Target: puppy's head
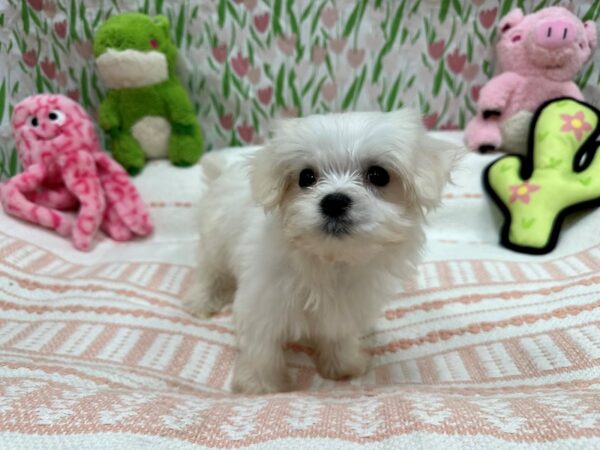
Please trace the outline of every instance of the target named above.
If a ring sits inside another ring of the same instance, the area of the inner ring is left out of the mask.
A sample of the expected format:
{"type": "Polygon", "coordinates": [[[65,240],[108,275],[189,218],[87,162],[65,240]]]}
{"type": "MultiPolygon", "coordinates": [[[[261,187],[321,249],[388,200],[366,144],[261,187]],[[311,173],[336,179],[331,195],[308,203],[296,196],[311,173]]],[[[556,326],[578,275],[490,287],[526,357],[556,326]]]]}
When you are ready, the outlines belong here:
{"type": "Polygon", "coordinates": [[[298,247],[326,260],[355,263],[368,261],[379,253],[394,246],[421,239],[424,212],[440,204],[442,189],[448,180],[451,167],[457,155],[457,149],[450,144],[427,136],[421,124],[420,116],[413,111],[405,109],[390,113],[350,113],[312,116],[280,122],[268,144],[256,153],[251,162],[251,179],[254,199],[268,211],[274,211],[280,217],[284,234],[298,247]]]}

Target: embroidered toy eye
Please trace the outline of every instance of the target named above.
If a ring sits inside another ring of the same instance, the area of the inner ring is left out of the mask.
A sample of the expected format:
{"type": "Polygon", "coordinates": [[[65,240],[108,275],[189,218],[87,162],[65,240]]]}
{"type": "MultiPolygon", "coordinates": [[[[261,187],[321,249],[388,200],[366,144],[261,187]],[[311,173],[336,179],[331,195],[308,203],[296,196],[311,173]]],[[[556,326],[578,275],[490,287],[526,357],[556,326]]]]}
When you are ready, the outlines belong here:
{"type": "Polygon", "coordinates": [[[313,170],[309,168],[306,168],[301,171],[299,175],[299,179],[298,183],[301,188],[304,188],[309,187],[315,184],[317,180],[316,176],[313,170]]]}
{"type": "Polygon", "coordinates": [[[511,40],[513,41],[511,42],[517,42],[521,40],[521,36],[519,35],[514,36],[511,40]]]}
{"type": "Polygon", "coordinates": [[[149,43],[150,43],[151,47],[155,48],[154,49],[158,48],[159,44],[158,46],[158,41],[155,39],[151,39],[149,43]]]}
{"type": "Polygon", "coordinates": [[[62,111],[56,110],[51,110],[48,115],[48,119],[52,122],[58,125],[62,125],[64,123],[66,118],[65,115],[62,111]]]}
{"type": "Polygon", "coordinates": [[[390,177],[387,171],[383,168],[379,166],[372,166],[368,169],[366,177],[368,181],[375,186],[380,187],[386,186],[390,182],[390,177]]]}
{"type": "Polygon", "coordinates": [[[39,121],[38,121],[37,117],[34,116],[29,119],[29,124],[30,126],[35,128],[36,127],[39,125],[39,121]]]}

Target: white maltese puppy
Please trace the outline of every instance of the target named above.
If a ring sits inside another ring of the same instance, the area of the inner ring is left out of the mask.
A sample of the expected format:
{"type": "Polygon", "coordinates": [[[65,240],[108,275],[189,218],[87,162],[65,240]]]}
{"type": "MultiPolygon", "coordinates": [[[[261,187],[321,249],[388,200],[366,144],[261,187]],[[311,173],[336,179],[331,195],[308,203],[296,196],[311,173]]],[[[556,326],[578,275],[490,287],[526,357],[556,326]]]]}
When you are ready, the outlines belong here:
{"type": "Polygon", "coordinates": [[[390,113],[351,113],[312,116],[280,122],[269,143],[243,161],[231,162],[217,152],[208,155],[203,161],[208,187],[201,200],[200,247],[197,280],[186,300],[186,309],[198,317],[208,317],[232,301],[239,351],[233,375],[233,391],[257,395],[289,389],[283,347],[287,341],[309,340],[314,346],[317,370],[324,378],[337,379],[359,376],[367,369],[368,357],[361,347],[361,338],[374,323],[383,305],[399,288],[398,282],[412,275],[424,242],[424,217],[426,211],[437,206],[458,151],[453,145],[427,136],[418,114],[408,109],[390,113]]]}

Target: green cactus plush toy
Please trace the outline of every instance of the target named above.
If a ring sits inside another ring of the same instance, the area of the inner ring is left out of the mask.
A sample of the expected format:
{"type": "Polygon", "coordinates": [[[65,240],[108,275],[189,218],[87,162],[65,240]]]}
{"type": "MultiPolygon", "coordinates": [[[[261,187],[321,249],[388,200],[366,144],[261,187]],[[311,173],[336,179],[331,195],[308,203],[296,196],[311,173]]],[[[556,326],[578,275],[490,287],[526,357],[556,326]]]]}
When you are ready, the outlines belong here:
{"type": "Polygon", "coordinates": [[[187,166],[195,164],[199,158],[203,147],[202,133],[187,93],[176,75],[177,49],[169,34],[169,22],[165,16],[152,17],[139,13],[126,13],[109,18],[98,30],[94,42],[94,52],[100,77],[108,89],[107,96],[100,105],[99,116],[100,126],[106,131],[114,158],[132,175],[141,171],[147,158],[169,158],[174,165],[187,166]]]}
{"type": "Polygon", "coordinates": [[[552,251],[556,245],[562,221],[570,213],[587,207],[600,205],[600,156],[596,151],[600,144],[597,140],[600,133],[600,112],[590,105],[571,98],[560,98],[544,103],[535,113],[530,130],[528,154],[524,157],[512,155],[502,157],[492,163],[484,173],[485,188],[506,216],[501,233],[501,243],[506,247],[517,251],[535,254],[543,254],[552,251]]]}

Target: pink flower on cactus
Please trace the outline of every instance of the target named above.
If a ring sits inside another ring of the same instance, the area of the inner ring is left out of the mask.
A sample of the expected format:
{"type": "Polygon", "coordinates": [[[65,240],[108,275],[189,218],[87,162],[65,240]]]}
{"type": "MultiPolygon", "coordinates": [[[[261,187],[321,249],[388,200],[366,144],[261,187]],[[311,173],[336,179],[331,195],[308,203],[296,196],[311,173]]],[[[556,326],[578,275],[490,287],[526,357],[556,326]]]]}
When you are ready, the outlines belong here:
{"type": "Polygon", "coordinates": [[[466,62],[466,55],[460,53],[458,49],[456,49],[451,53],[446,58],[448,65],[450,69],[453,73],[457,74],[461,73],[463,69],[466,62]]]}
{"type": "Polygon", "coordinates": [[[436,60],[440,59],[443,54],[444,50],[445,44],[444,40],[438,40],[440,41],[429,43],[428,46],[428,52],[430,56],[432,59],[436,60]]]}
{"type": "Polygon", "coordinates": [[[538,185],[531,184],[527,181],[526,181],[518,185],[508,186],[512,194],[509,200],[510,204],[520,200],[527,205],[530,201],[530,194],[540,190],[540,186],[538,185]]]}
{"type": "Polygon", "coordinates": [[[497,8],[491,8],[493,9],[486,10],[482,10],[479,15],[480,22],[484,28],[489,29],[494,23],[496,18],[497,12],[497,8]]]}
{"type": "Polygon", "coordinates": [[[231,63],[232,67],[234,71],[239,77],[243,77],[247,73],[249,66],[249,59],[242,56],[239,51],[236,57],[232,58],[231,63]]]}
{"type": "Polygon", "coordinates": [[[577,111],[573,116],[566,114],[561,114],[561,119],[563,119],[564,123],[560,130],[560,131],[564,132],[568,132],[573,131],[577,140],[581,140],[583,136],[584,132],[588,131],[592,129],[592,125],[585,121],[585,116],[583,111],[577,111]]]}

